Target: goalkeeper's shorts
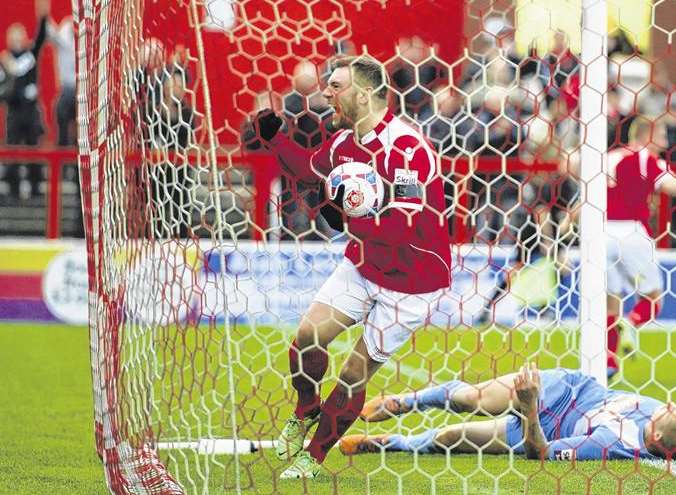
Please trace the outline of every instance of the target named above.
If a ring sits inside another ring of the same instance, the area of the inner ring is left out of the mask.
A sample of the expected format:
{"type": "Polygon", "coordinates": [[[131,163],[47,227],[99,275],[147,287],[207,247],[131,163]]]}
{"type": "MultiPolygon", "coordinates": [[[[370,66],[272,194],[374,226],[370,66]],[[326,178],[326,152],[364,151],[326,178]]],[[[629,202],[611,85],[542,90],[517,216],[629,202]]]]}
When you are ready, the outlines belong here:
{"type": "Polygon", "coordinates": [[[345,258],[323,285],[315,297],[314,301],[329,305],[357,322],[364,322],[364,339],[369,355],[374,361],[385,362],[408,340],[415,330],[427,324],[432,314],[437,308],[444,289],[422,294],[408,294],[386,289],[364,278],[351,261],[345,258]]]}

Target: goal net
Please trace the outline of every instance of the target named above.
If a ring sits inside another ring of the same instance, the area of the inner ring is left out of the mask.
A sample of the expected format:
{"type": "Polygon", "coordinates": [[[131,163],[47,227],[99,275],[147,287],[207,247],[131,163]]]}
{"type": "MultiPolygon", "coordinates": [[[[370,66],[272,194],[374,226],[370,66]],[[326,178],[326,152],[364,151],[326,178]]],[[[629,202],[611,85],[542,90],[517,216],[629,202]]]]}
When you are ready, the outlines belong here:
{"type": "MultiPolygon", "coordinates": [[[[644,468],[570,465],[563,470],[519,463],[519,456],[438,456],[374,454],[354,458],[333,451],[324,465],[322,481],[291,484],[277,479],[286,465],[270,450],[295,402],[287,351],[298,323],[319,288],[341,261],[347,236],[332,229],[318,211],[318,190],[298,184],[263,147],[249,120],[260,109],[271,108],[284,118],[283,132],[304,149],[314,149],[332,136],[331,109],[322,95],[332,57],[366,53],[382,63],[389,77],[390,109],[430,140],[444,185],[453,262],[452,283],[431,320],[379,371],[367,388],[367,398],[417,391],[455,379],[475,384],[509,373],[534,360],[540,368],[579,368],[605,384],[607,369],[614,373],[610,386],[668,401],[673,389],[674,348],[670,332],[676,305],[669,288],[674,267],[671,198],[653,194],[649,219],[658,252],[645,240],[659,283],[647,291],[631,273],[611,288],[610,271],[629,261],[622,237],[635,238],[636,230],[624,231],[606,253],[606,191],[619,155],[629,144],[632,121],[649,122],[651,151],[670,164],[674,125],[671,93],[676,67],[670,57],[674,18],[666,3],[623,0],[607,2],[515,0],[345,0],[73,0],[77,33],[79,159],[89,271],[89,305],[96,444],[110,490],[119,494],[239,493],[475,493],[480,489],[497,493],[530,483],[538,493],[567,493],[577,483],[619,492],[629,485],[634,493],[667,487],[671,480],[644,468]]],[[[438,410],[376,424],[357,422],[349,432],[413,434],[475,418],[438,410]]],[[[324,379],[331,387],[362,329],[348,328],[329,348],[330,366],[324,379]]]]}

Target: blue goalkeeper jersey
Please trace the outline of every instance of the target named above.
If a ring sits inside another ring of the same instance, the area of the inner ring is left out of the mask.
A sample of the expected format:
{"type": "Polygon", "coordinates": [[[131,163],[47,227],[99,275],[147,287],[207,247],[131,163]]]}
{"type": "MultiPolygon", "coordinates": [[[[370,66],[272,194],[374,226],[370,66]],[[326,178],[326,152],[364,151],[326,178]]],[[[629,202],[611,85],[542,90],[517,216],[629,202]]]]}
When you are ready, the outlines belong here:
{"type": "MultiPolygon", "coordinates": [[[[609,390],[597,383],[594,379],[575,370],[556,369],[541,371],[542,387],[540,398],[539,417],[545,437],[549,442],[549,459],[571,459],[574,455],[577,460],[610,459],[657,458],[647,451],[644,441],[644,430],[654,411],[664,405],[660,401],[647,397],[620,391],[609,390]]],[[[514,416],[509,419],[507,430],[507,443],[518,452],[523,452],[523,441],[520,418],[514,416]]]]}

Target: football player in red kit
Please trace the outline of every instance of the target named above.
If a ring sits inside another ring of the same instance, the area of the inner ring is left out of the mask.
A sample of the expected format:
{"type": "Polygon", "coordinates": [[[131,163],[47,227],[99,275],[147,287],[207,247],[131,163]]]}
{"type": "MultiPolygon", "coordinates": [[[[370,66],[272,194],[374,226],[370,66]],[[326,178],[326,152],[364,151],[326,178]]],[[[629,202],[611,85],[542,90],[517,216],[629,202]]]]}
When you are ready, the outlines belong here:
{"type": "Polygon", "coordinates": [[[608,377],[614,376],[618,369],[617,352],[620,335],[618,319],[622,313],[623,294],[635,294],[638,300],[628,317],[633,326],[638,327],[655,318],[659,311],[663,285],[660,270],[655,257],[655,247],[649,224],[649,199],[653,193],[660,192],[676,196],[676,177],[669,172],[664,161],[655,154],[666,148],[666,130],[663,123],[650,121],[638,116],[631,125],[628,146],[610,152],[608,158],[607,216],[608,298],[608,377]]]}
{"type": "Polygon", "coordinates": [[[329,450],[358,417],[364,403],[366,385],[375,372],[405,343],[416,329],[425,324],[443,292],[450,284],[450,252],[443,187],[435,156],[421,134],[392,114],[387,105],[388,90],[384,67],[369,56],[336,59],[323,95],[334,109],[333,124],[339,130],[314,153],[301,148],[279,131],[283,121],[269,109],[259,112],[253,122],[257,135],[269,150],[276,154],[283,169],[298,182],[323,188],[325,179],[334,167],[350,162],[370,164],[386,183],[386,201],[378,213],[361,217],[348,217],[337,211],[342,205],[342,194],[321,211],[334,227],[346,231],[349,237],[344,259],[318,292],[303,318],[289,350],[292,383],[298,395],[295,411],[282,430],[277,446],[277,457],[292,460],[292,465],[281,474],[281,478],[314,478],[329,450]],[[322,404],[318,386],[328,367],[327,347],[339,334],[357,323],[363,323],[365,330],[341,369],[338,383],[322,404]],[[318,424],[307,449],[303,447],[308,430],[318,424]]]}

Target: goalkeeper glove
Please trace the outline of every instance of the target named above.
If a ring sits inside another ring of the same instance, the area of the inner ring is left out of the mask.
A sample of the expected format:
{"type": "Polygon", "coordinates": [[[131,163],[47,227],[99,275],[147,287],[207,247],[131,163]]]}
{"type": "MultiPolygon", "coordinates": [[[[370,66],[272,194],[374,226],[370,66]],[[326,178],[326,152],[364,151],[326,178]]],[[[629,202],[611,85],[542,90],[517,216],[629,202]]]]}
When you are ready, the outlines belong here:
{"type": "Polygon", "coordinates": [[[258,112],[254,118],[253,124],[257,135],[264,141],[270,141],[277,134],[283,123],[282,119],[274,112],[269,109],[265,109],[258,112]]]}

